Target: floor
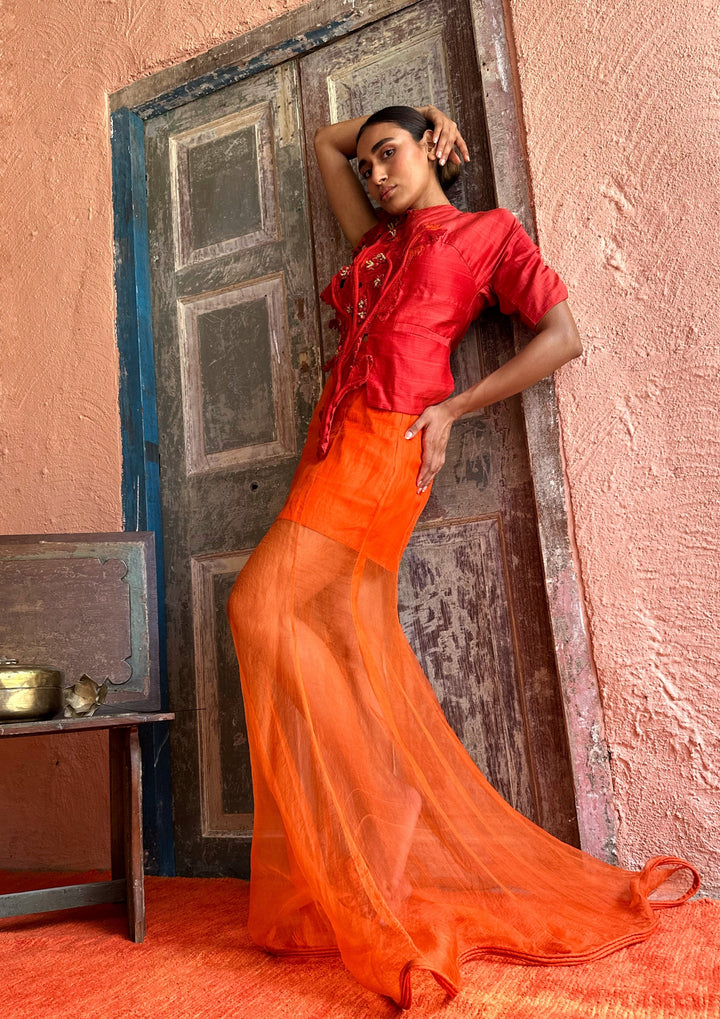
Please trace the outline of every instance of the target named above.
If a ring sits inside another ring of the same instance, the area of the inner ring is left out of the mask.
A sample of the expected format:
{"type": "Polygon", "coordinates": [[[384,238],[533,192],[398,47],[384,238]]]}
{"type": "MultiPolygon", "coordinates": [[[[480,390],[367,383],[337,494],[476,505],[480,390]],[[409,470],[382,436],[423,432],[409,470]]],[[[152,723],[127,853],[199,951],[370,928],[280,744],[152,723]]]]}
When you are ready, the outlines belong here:
{"type": "MultiPolygon", "coordinates": [[[[129,942],[121,905],[109,905],[0,921],[0,963],[4,979],[0,1015],[9,1019],[152,1019],[359,1019],[399,1016],[397,1006],[358,985],[339,962],[291,962],[268,956],[251,943],[245,930],[249,885],[234,879],[147,878],[147,937],[142,945],[129,942]]],[[[456,999],[449,1000],[430,977],[421,973],[414,981],[413,1019],[440,1017],[454,1019],[720,1019],[720,901],[704,899],[661,913],[659,930],[648,941],[591,964],[575,967],[528,967],[487,960],[463,967],[464,985],[456,999]]]]}

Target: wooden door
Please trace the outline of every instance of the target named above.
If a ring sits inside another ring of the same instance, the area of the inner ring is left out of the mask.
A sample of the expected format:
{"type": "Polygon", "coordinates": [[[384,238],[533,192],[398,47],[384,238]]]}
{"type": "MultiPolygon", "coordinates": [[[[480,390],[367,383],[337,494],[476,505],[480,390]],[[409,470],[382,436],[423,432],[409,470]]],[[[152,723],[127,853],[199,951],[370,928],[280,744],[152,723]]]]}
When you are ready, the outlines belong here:
{"type": "MultiPolygon", "coordinates": [[[[349,254],[324,199],[310,145],[316,125],[397,102],[432,103],[452,111],[470,139],[473,161],[455,201],[461,208],[491,208],[494,202],[474,49],[467,35],[468,13],[462,4],[427,0],[320,49],[151,120],[145,126],[165,557],[170,700],[178,718],[171,736],[177,869],[180,874],[247,874],[252,821],[252,791],[241,697],[225,605],[234,578],[282,505],[319,387],[318,365],[333,349],[337,334],[326,333],[327,309],[319,316],[313,270],[320,289],[349,254]]],[[[491,782],[521,811],[567,841],[578,842],[560,694],[553,659],[520,403],[515,398],[456,424],[446,463],[402,565],[400,617],[451,723],[491,782]]],[[[468,334],[453,359],[455,378],[464,387],[512,355],[510,321],[490,311],[468,334]]]]}
{"type": "Polygon", "coordinates": [[[282,506],[319,389],[314,290],[296,66],[292,62],[207,96],[147,122],[145,135],[166,588],[169,693],[177,719],[170,732],[177,871],[181,874],[247,874],[252,823],[252,788],[237,665],[224,607],[237,573],[282,506]]]}
{"type": "MultiPolygon", "coordinates": [[[[402,563],[399,604],[401,621],[452,725],[487,778],[516,808],[563,840],[579,844],[561,696],[554,662],[520,396],[459,421],[452,432],[445,466],[433,485],[432,495],[402,563]]],[[[477,210],[496,207],[483,113],[480,78],[469,30],[470,14],[464,0],[427,0],[305,57],[300,65],[306,138],[311,139],[317,126],[396,104],[422,105],[429,102],[452,113],[470,144],[471,161],[452,200],[460,209],[477,210]]],[[[496,368],[513,353],[512,328],[508,318],[491,309],[471,328],[452,360],[457,387],[463,388],[496,368]]],[[[350,254],[325,199],[315,164],[308,159],[318,279],[326,279],[350,254]]],[[[324,348],[329,352],[335,340],[325,324],[330,313],[323,316],[324,348]]]]}

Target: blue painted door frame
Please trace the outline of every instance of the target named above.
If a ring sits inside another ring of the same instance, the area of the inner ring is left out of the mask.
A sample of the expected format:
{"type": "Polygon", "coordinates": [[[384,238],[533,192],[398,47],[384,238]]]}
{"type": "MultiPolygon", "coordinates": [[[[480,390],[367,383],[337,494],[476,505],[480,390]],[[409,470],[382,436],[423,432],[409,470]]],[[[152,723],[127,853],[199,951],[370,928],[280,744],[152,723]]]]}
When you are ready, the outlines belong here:
{"type": "MultiPolygon", "coordinates": [[[[124,531],[147,530],[155,533],[160,661],[161,710],[168,710],[168,690],[166,660],[163,550],[151,306],[143,122],[137,114],[126,108],[116,111],[111,117],[115,271],[117,307],[116,332],[119,351],[120,378],[119,395],[122,443],[122,503],[124,531]]],[[[146,872],[168,876],[174,875],[174,856],[168,722],[140,727],[143,777],[143,816],[146,872]]]]}

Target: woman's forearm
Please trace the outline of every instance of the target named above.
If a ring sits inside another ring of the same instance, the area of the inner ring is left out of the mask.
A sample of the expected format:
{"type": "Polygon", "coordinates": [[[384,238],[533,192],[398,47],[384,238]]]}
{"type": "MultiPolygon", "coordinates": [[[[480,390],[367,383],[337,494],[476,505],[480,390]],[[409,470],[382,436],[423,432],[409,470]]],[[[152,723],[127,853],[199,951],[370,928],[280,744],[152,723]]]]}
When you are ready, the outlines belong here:
{"type": "Polygon", "coordinates": [[[550,327],[537,333],[529,343],[498,369],[471,387],[444,402],[455,421],[463,415],[515,395],[551,374],[564,364],[576,357],[583,351],[577,334],[569,333],[550,327]]]}
{"type": "Polygon", "coordinates": [[[377,216],[362,186],[349,161],[356,156],[356,135],[368,117],[358,117],[319,128],[315,133],[314,142],[318,165],[328,199],[334,214],[352,248],[356,246],[364,234],[377,223],[377,216]]]}
{"type": "MultiPolygon", "coordinates": [[[[366,115],[322,126],[316,130],[314,138],[315,149],[328,147],[343,155],[348,160],[356,157],[356,140],[358,132],[368,118],[366,115]]],[[[425,116],[430,119],[444,116],[434,107],[428,106],[416,109],[425,116]]]]}
{"type": "Polygon", "coordinates": [[[570,338],[558,336],[549,330],[537,334],[524,348],[498,369],[473,386],[447,400],[446,405],[455,420],[464,415],[503,400],[519,393],[552,374],[563,365],[580,354],[580,350],[570,338]]]}
{"type": "Polygon", "coordinates": [[[582,346],[576,324],[566,301],[562,301],[550,309],[536,325],[537,333],[523,349],[498,369],[467,390],[440,403],[427,407],[405,433],[405,439],[412,440],[422,429],[423,433],[423,457],[416,481],[418,492],[424,492],[444,463],[446,449],[453,423],[463,415],[507,398],[533,385],[582,352],[582,346]]]}
{"type": "MultiPolygon", "coordinates": [[[[314,138],[316,153],[325,148],[340,154],[349,160],[356,157],[356,138],[358,132],[368,118],[366,115],[323,126],[317,129],[314,138]]],[[[461,163],[460,156],[453,152],[453,145],[457,145],[464,159],[469,162],[469,153],[465,142],[457,128],[457,124],[432,105],[414,108],[433,124],[437,146],[436,155],[443,162],[450,157],[454,162],[461,163]]]]}
{"type": "Polygon", "coordinates": [[[357,133],[368,118],[366,115],[323,126],[316,131],[314,138],[316,151],[324,147],[332,149],[341,154],[347,159],[353,159],[356,155],[356,141],[357,133]]]}

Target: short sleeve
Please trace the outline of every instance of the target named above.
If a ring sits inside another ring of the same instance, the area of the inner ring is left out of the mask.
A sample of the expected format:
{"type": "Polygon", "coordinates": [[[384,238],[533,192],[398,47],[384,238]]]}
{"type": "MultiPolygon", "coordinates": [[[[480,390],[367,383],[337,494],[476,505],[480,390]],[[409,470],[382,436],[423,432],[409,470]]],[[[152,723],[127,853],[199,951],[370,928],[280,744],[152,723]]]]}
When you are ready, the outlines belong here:
{"type": "Polygon", "coordinates": [[[525,323],[533,328],[549,309],[569,297],[567,288],[556,272],[544,262],[537,247],[517,219],[510,212],[505,213],[514,221],[509,238],[491,275],[489,300],[494,295],[502,312],[509,315],[518,312],[525,323]]]}

